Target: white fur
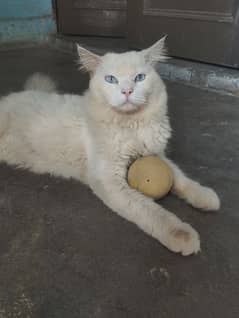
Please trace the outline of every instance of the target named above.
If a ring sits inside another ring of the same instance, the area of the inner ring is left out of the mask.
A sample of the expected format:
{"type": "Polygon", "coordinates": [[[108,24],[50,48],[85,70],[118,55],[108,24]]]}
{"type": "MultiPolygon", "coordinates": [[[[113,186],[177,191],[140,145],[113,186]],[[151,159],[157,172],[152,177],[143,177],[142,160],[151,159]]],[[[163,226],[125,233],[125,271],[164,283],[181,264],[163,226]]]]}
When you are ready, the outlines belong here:
{"type": "Polygon", "coordinates": [[[35,73],[35,74],[30,77],[29,77],[24,86],[24,89],[27,90],[38,90],[48,92],[55,92],[57,88],[56,87],[55,83],[47,76],[43,74],[39,73],[35,73]]]}
{"type": "MultiPolygon", "coordinates": [[[[120,54],[111,53],[101,57],[94,54],[78,46],[79,55],[83,52],[82,63],[86,70],[91,73],[90,87],[83,96],[64,94],[48,93],[46,85],[47,81],[38,76],[38,85],[46,91],[36,91],[36,77],[34,77],[34,89],[12,94],[0,100],[0,160],[41,173],[47,172],[68,178],[73,177],[89,185],[96,195],[102,199],[112,210],[135,224],[144,231],[157,239],[170,250],[186,255],[197,253],[200,249],[200,243],[198,234],[193,228],[159,205],[152,200],[128,186],[126,179],[128,165],[137,157],[152,154],[159,155],[169,162],[174,173],[174,184],[173,191],[192,205],[204,209],[218,209],[220,204],[217,196],[213,190],[203,187],[185,176],[179,168],[165,157],[165,150],[171,131],[167,114],[167,95],[165,86],[153,67],[156,58],[161,59],[160,51],[163,47],[162,40],[151,48],[140,52],[131,52],[120,54]],[[115,75],[119,81],[118,85],[107,83],[104,79],[104,75],[115,75]],[[133,86],[134,91],[128,100],[121,92],[121,89],[133,86]],[[134,77],[139,73],[146,73],[145,81],[134,83],[134,77]]],[[[32,87],[29,81],[27,87],[32,87]]],[[[52,85],[48,82],[52,90],[52,85]]]]}

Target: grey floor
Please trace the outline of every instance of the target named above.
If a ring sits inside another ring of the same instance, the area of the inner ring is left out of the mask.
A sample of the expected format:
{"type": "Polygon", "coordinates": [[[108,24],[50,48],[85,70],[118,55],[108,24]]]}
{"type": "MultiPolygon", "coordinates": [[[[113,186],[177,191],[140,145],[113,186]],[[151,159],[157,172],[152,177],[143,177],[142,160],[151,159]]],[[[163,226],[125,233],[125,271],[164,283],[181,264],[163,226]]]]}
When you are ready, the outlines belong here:
{"type": "MultiPolygon", "coordinates": [[[[18,317],[23,318],[93,318],[149,318],[239,318],[239,215],[238,206],[239,200],[238,189],[239,163],[239,99],[176,84],[168,83],[169,105],[174,134],[168,150],[170,156],[191,176],[203,183],[214,187],[221,197],[222,207],[218,214],[198,212],[180,200],[171,195],[162,200],[162,204],[193,225],[201,233],[202,251],[199,255],[185,258],[170,252],[131,224],[114,214],[97,199],[88,188],[73,180],[65,180],[47,175],[35,175],[26,171],[17,170],[4,164],[0,166],[0,318],[18,317]]],[[[57,81],[61,92],[81,93],[87,86],[88,77],[77,72],[74,57],[48,48],[41,47],[6,51],[0,51],[0,95],[22,89],[23,82],[32,72],[41,71],[47,73],[57,81]]]]}

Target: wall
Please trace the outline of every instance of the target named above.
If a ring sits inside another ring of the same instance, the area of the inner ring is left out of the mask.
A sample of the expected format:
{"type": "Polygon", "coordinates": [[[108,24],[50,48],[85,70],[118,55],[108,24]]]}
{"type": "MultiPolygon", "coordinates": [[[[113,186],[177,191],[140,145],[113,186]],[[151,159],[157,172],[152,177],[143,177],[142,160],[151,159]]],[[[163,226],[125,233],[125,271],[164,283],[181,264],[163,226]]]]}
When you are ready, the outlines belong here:
{"type": "Polygon", "coordinates": [[[55,32],[56,28],[52,13],[52,4],[51,0],[0,0],[0,43],[20,41],[33,41],[40,40],[44,38],[49,34],[55,32]]]}

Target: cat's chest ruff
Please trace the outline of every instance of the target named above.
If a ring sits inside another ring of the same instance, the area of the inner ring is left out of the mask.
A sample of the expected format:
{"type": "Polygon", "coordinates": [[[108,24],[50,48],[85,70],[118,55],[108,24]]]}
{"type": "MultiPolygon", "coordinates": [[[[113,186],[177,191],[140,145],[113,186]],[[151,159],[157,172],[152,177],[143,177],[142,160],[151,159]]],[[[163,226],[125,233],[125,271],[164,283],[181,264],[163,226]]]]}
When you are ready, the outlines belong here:
{"type": "Polygon", "coordinates": [[[156,154],[164,151],[167,141],[170,136],[170,129],[168,124],[155,123],[147,126],[134,128],[129,128],[121,130],[115,133],[115,138],[112,138],[112,145],[115,152],[124,157],[135,157],[156,154]]]}

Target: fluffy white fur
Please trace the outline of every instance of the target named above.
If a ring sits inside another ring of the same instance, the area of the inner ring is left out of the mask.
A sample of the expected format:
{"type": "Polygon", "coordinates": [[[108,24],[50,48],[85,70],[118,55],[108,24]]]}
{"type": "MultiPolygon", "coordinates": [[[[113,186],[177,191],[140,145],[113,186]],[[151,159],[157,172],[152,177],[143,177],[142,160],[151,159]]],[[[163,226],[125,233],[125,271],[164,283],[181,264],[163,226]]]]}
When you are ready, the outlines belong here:
{"type": "Polygon", "coordinates": [[[45,77],[39,74],[28,81],[25,91],[11,94],[0,100],[0,160],[19,167],[27,168],[37,173],[43,173],[48,172],[54,175],[76,178],[89,185],[95,194],[115,212],[135,224],[144,231],[158,240],[170,250],[185,255],[196,253],[200,250],[200,242],[198,233],[190,226],[162,207],[149,198],[129,187],[126,180],[128,165],[137,157],[153,154],[158,155],[168,161],[174,173],[174,181],[173,192],[195,207],[207,210],[218,210],[220,203],[218,197],[214,191],[201,185],[185,176],[183,172],[173,163],[165,157],[165,150],[171,131],[167,113],[167,95],[165,86],[154,68],[155,61],[163,59],[164,47],[164,38],[148,49],[140,52],[130,52],[119,54],[110,53],[103,56],[96,55],[79,46],[78,50],[83,68],[91,74],[89,89],[81,96],[65,94],[61,95],[51,91],[56,87],[45,77]],[[107,75],[114,75],[118,81],[117,85],[109,83],[103,78],[107,75]],[[134,82],[135,76],[140,73],[146,74],[144,81],[134,82]],[[130,89],[132,93],[127,96],[121,91],[130,89]]]}
{"type": "Polygon", "coordinates": [[[33,77],[32,75],[25,83],[24,88],[26,90],[33,90],[44,91],[49,93],[54,92],[58,89],[57,88],[55,84],[51,79],[46,76],[45,76],[40,73],[35,73],[33,77]]]}

